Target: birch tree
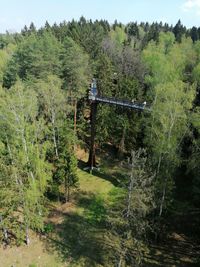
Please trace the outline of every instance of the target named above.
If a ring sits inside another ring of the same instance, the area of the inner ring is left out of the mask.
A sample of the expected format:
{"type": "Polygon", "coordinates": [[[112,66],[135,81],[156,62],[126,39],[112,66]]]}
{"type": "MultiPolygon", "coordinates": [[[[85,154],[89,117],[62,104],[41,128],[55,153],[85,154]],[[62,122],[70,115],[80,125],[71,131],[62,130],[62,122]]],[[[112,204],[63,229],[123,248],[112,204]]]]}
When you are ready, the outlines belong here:
{"type": "Polygon", "coordinates": [[[172,33],[162,33],[159,40],[159,44],[151,42],[143,53],[143,57],[149,69],[149,76],[146,77],[146,81],[150,87],[148,95],[149,98],[152,102],[152,109],[150,119],[146,121],[146,145],[150,148],[151,160],[157,170],[157,183],[159,210],[158,212],[161,217],[163,210],[172,199],[172,194],[174,183],[174,170],[180,163],[180,149],[182,140],[188,132],[188,114],[191,109],[195,95],[195,85],[190,85],[189,83],[183,82],[184,75],[184,71],[187,66],[192,64],[193,60],[190,52],[191,46],[190,40],[186,40],[186,44],[178,44],[174,43],[174,38],[172,33]],[[166,202],[166,195],[168,200],[166,202]]]}
{"type": "Polygon", "coordinates": [[[2,206],[1,213],[3,222],[9,222],[8,229],[17,238],[21,239],[25,238],[27,244],[30,244],[29,229],[42,229],[43,225],[44,207],[43,202],[48,180],[51,178],[51,167],[45,160],[48,143],[44,141],[45,131],[44,125],[41,120],[37,120],[38,110],[37,98],[35,93],[26,89],[22,82],[18,81],[15,86],[8,91],[1,91],[0,120],[0,126],[3,131],[3,137],[1,141],[3,145],[4,155],[1,160],[2,179],[0,184],[1,188],[1,199],[6,196],[7,205],[2,206]]]}

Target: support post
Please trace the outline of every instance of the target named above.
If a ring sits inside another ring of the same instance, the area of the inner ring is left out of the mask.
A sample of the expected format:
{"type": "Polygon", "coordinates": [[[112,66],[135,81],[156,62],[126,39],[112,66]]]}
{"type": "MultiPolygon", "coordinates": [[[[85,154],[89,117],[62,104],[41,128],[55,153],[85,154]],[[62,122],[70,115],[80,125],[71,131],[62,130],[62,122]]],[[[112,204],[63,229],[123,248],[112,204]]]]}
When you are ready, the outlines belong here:
{"type": "Polygon", "coordinates": [[[90,116],[91,126],[91,131],[90,146],[89,157],[88,161],[88,165],[91,171],[92,171],[94,167],[96,167],[95,149],[95,141],[96,125],[96,120],[97,106],[97,102],[95,101],[94,100],[91,104],[91,112],[90,116]]]}

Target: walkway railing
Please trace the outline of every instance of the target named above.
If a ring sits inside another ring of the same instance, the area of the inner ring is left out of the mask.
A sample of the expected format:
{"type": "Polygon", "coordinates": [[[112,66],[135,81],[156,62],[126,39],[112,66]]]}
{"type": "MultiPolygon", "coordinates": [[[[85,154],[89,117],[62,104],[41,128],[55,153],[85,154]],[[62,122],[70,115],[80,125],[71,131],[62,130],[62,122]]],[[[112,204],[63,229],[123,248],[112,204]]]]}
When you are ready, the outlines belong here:
{"type": "Polygon", "coordinates": [[[138,103],[126,100],[117,99],[112,97],[106,97],[96,96],[93,94],[89,94],[89,99],[93,101],[105,103],[110,104],[119,105],[117,106],[127,107],[132,109],[143,110],[150,111],[150,108],[145,105],[147,104],[143,103],[138,103]]]}

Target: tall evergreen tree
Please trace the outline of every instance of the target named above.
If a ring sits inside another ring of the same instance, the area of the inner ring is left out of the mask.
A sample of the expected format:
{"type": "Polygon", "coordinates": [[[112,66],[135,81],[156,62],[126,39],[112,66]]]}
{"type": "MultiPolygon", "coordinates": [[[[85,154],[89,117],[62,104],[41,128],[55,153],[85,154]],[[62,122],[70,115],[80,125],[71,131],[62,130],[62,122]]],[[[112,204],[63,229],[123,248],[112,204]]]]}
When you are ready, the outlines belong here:
{"type": "Polygon", "coordinates": [[[77,104],[78,100],[86,95],[86,92],[89,85],[90,77],[89,58],[88,56],[79,45],[75,43],[72,39],[67,37],[64,42],[62,51],[61,56],[62,69],[62,73],[61,77],[62,77],[64,81],[63,86],[64,89],[67,90],[68,96],[69,96],[74,107],[74,131],[76,132],[77,109],[77,104]]]}

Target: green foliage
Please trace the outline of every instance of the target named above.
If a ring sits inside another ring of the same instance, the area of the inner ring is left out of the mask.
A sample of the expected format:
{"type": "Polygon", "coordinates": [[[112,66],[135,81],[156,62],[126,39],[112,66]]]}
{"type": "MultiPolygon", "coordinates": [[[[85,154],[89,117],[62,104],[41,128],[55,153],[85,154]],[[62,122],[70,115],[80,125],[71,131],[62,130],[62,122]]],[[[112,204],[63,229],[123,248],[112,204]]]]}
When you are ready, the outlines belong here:
{"type": "Polygon", "coordinates": [[[70,97],[74,97],[79,98],[85,95],[89,82],[89,60],[88,56],[79,45],[75,43],[71,38],[67,37],[64,41],[62,51],[61,57],[62,67],[62,77],[64,81],[64,86],[63,84],[64,89],[67,89],[69,93],[68,93],[70,97]]]}
{"type": "MultiPolygon", "coordinates": [[[[129,166],[129,177],[127,177],[126,186],[124,189],[118,189],[110,192],[110,199],[111,207],[108,214],[108,222],[110,226],[112,234],[116,237],[114,240],[114,245],[117,257],[116,262],[125,266],[129,263],[130,264],[136,266],[140,266],[142,262],[145,251],[147,251],[146,238],[147,233],[152,230],[150,226],[151,223],[148,217],[155,208],[154,197],[154,176],[148,167],[145,155],[145,151],[141,150],[131,153],[131,162],[129,166]],[[131,253],[132,248],[134,248],[134,253],[131,253]]],[[[107,239],[112,238],[109,234],[107,239]]]]}
{"type": "Polygon", "coordinates": [[[150,120],[147,121],[146,143],[151,150],[151,160],[157,170],[158,181],[158,194],[160,199],[160,215],[161,215],[166,196],[171,202],[174,180],[173,175],[176,168],[181,164],[180,153],[180,149],[181,143],[185,136],[189,133],[188,122],[188,114],[192,107],[195,96],[195,85],[190,85],[182,81],[184,70],[186,69],[194,63],[194,58],[191,48],[192,44],[188,38],[185,42],[180,44],[174,44],[172,35],[168,33],[160,35],[160,42],[157,46],[155,43],[150,43],[143,53],[144,59],[149,66],[151,72],[146,81],[151,85],[152,89],[149,95],[153,102],[150,120]],[[167,189],[168,195],[167,197],[165,193],[167,189]]]}
{"type": "Polygon", "coordinates": [[[3,82],[3,80],[4,72],[5,72],[7,63],[11,57],[13,52],[15,48],[15,46],[11,44],[7,45],[4,49],[0,50],[0,84],[4,83],[3,82]]]}
{"type": "Polygon", "coordinates": [[[43,232],[46,234],[52,233],[53,232],[55,227],[54,226],[52,223],[48,223],[44,225],[43,232]]]}
{"type": "Polygon", "coordinates": [[[194,134],[193,137],[192,142],[193,142],[191,158],[189,160],[188,165],[188,169],[192,175],[193,179],[192,190],[193,193],[192,198],[195,204],[199,205],[198,204],[200,197],[200,183],[199,170],[200,172],[199,165],[200,167],[199,163],[200,151],[199,152],[200,140],[199,136],[200,130],[200,110],[198,106],[192,115],[191,115],[190,119],[191,123],[195,130],[197,134],[196,137],[194,134]]]}
{"type": "Polygon", "coordinates": [[[194,68],[192,74],[193,81],[197,83],[199,88],[200,84],[200,63],[198,63],[194,68]]]}
{"type": "MultiPolygon", "coordinates": [[[[5,115],[1,115],[0,128],[5,130],[1,140],[5,143],[1,167],[2,171],[1,196],[2,199],[6,193],[5,204],[2,208],[2,214],[5,225],[5,228],[11,229],[18,237],[18,232],[22,238],[26,229],[30,228],[40,230],[43,226],[43,218],[45,214],[44,201],[43,195],[46,190],[48,181],[51,179],[51,168],[48,162],[45,161],[46,149],[44,138],[42,125],[37,120],[37,114],[38,108],[36,95],[34,91],[29,92],[19,80],[15,86],[10,89],[9,92],[1,91],[1,108],[0,113],[5,115]]],[[[2,200],[0,205],[4,204],[2,200]]]]}
{"type": "Polygon", "coordinates": [[[85,215],[89,223],[96,225],[96,224],[105,222],[106,216],[106,210],[104,200],[100,195],[96,195],[91,201],[91,203],[88,208],[85,212],[85,215]]]}
{"type": "MultiPolygon", "coordinates": [[[[144,146],[148,152],[148,160],[140,152],[132,154],[132,163],[127,165],[127,178],[123,182],[124,188],[115,190],[110,194],[111,211],[101,196],[94,197],[84,214],[87,224],[94,228],[109,224],[115,237],[114,244],[116,250],[118,265],[122,264],[139,265],[146,247],[145,237],[149,229],[150,217],[157,218],[172,210],[177,184],[177,173],[184,169],[183,178],[190,175],[191,195],[189,202],[197,206],[200,199],[199,157],[200,137],[199,93],[200,83],[200,28],[194,27],[187,31],[179,20],[175,27],[160,23],[131,23],[124,25],[116,21],[112,26],[106,21],[88,21],[82,16],[79,21],[64,22],[51,26],[48,22],[38,31],[32,22],[29,27],[25,26],[21,33],[0,35],[0,196],[1,240],[6,241],[6,234],[11,232],[18,243],[28,240],[29,228],[47,232],[53,231],[52,225],[44,225],[43,220],[46,215],[46,197],[55,196],[61,200],[62,195],[69,202],[72,190],[78,186],[77,161],[75,154],[77,146],[80,142],[88,148],[89,117],[87,104],[84,100],[92,76],[96,77],[99,95],[141,102],[146,101],[151,108],[151,113],[135,113],[131,110],[113,106],[98,105],[96,142],[101,149],[105,142],[117,148],[121,157],[130,156],[131,150],[144,146]],[[155,183],[148,163],[156,174],[155,183]]],[[[84,184],[86,188],[93,177],[88,176],[84,184]]],[[[94,192],[100,188],[93,188],[94,192]]],[[[7,234],[10,241],[11,234],[7,234]]]]}
{"type": "Polygon", "coordinates": [[[51,33],[45,32],[42,36],[38,36],[34,34],[32,34],[24,39],[19,45],[16,50],[8,65],[4,75],[4,86],[8,88],[13,85],[16,80],[18,75],[22,80],[37,78],[44,78],[50,74],[59,74],[60,68],[60,63],[59,59],[60,53],[60,43],[56,39],[51,33]]]}
{"type": "Polygon", "coordinates": [[[66,202],[70,200],[70,192],[73,187],[77,187],[78,183],[77,168],[77,160],[74,153],[73,145],[75,141],[74,132],[72,132],[69,127],[68,129],[65,124],[63,128],[61,125],[59,131],[60,133],[58,147],[58,157],[55,162],[56,174],[55,172],[54,178],[54,182],[57,184],[64,184],[64,194],[65,200],[66,202]]]}
{"type": "Polygon", "coordinates": [[[125,30],[120,27],[115,27],[115,29],[110,31],[109,36],[110,34],[111,39],[112,39],[118,44],[116,45],[121,45],[127,40],[127,36],[124,31],[125,30]]]}

